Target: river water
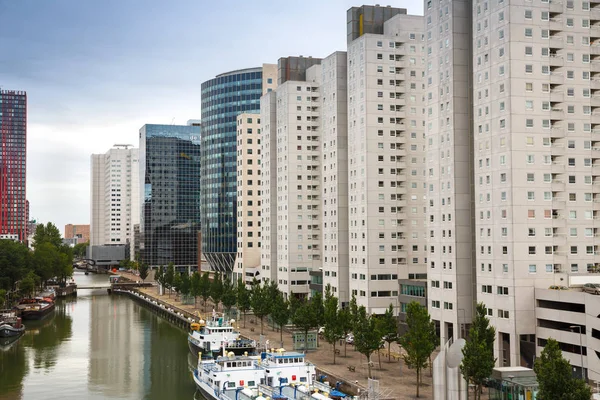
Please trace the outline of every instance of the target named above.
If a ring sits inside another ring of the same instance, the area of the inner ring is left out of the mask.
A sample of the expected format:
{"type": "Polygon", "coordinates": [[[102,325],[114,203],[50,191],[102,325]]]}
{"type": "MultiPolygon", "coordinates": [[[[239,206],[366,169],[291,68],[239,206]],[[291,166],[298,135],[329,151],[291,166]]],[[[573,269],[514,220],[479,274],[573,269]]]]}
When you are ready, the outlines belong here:
{"type": "MultiPolygon", "coordinates": [[[[128,297],[108,294],[103,290],[79,290],[77,298],[57,300],[56,310],[42,321],[26,321],[26,333],[16,342],[8,346],[0,346],[0,399],[34,399],[38,400],[67,399],[201,399],[201,395],[196,393],[190,370],[193,363],[187,347],[186,332],[170,324],[128,297]]],[[[78,284],[106,284],[108,275],[84,274],[76,271],[74,278],[78,284]]]]}

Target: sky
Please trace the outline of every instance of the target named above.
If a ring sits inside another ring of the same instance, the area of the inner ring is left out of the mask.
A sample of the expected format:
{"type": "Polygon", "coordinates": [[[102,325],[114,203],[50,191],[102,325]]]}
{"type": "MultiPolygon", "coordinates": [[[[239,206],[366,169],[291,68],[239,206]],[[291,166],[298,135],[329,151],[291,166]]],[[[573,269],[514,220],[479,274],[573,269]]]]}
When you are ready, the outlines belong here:
{"type": "MultiPolygon", "coordinates": [[[[138,129],[146,123],[185,124],[190,119],[201,119],[200,84],[222,72],[274,63],[281,57],[297,55],[325,57],[335,51],[346,51],[346,9],[366,3],[341,0],[268,1],[264,0],[227,1],[181,0],[0,0],[0,85],[2,89],[27,91],[28,101],[27,195],[30,202],[30,217],[40,222],[52,222],[63,232],[65,223],[88,224],[90,219],[90,155],[107,152],[115,143],[139,146],[138,129]]],[[[397,0],[381,4],[407,8],[409,14],[423,14],[423,0],[397,0]]]]}

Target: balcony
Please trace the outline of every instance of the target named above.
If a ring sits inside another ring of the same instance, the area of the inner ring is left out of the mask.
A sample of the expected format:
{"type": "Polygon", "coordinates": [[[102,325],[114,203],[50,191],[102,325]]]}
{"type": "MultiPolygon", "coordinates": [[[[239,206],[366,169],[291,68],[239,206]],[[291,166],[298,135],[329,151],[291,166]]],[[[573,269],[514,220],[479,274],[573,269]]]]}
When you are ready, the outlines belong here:
{"type": "Polygon", "coordinates": [[[549,7],[549,12],[552,14],[559,14],[563,13],[564,9],[563,1],[559,0],[550,0],[549,7]]]}
{"type": "Polygon", "coordinates": [[[592,175],[595,176],[600,176],[600,165],[593,165],[592,168],[592,175]]]}
{"type": "MultiPolygon", "coordinates": [[[[564,79],[564,74],[559,72],[554,72],[550,74],[550,82],[556,84],[562,84],[564,79]]],[[[553,57],[550,58],[553,59],[553,57]]]]}
{"type": "MultiPolygon", "coordinates": [[[[550,100],[553,102],[563,102],[564,100],[564,92],[563,90],[555,89],[556,90],[551,90],[550,95],[550,100]]],[[[600,69],[600,64],[599,67],[600,69]]]]}
{"type": "Polygon", "coordinates": [[[564,60],[562,56],[558,55],[551,55],[549,58],[549,65],[552,67],[560,67],[564,65],[564,60]]]}
{"type": "Polygon", "coordinates": [[[554,173],[563,173],[564,171],[564,164],[562,163],[554,163],[553,161],[551,168],[551,172],[554,173]]]}
{"type": "Polygon", "coordinates": [[[550,18],[549,23],[549,29],[552,31],[561,31],[563,28],[563,22],[561,18],[550,18]]]}
{"type": "Polygon", "coordinates": [[[565,190],[565,184],[563,181],[557,180],[555,180],[551,182],[551,187],[552,191],[561,191],[561,192],[565,190]]]}
{"type": "Polygon", "coordinates": [[[593,60],[590,63],[592,73],[593,72],[600,72],[600,60],[593,60]]]}
{"type": "Polygon", "coordinates": [[[594,124],[600,124],[600,112],[598,113],[592,113],[591,116],[591,123],[594,124]]]}

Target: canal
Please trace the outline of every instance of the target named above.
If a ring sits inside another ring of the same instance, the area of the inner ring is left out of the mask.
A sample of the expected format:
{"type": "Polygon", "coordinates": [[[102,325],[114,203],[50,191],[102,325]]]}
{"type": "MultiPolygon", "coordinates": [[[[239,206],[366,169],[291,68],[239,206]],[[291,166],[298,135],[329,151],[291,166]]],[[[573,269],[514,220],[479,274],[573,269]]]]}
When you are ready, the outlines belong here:
{"type": "MultiPolygon", "coordinates": [[[[201,399],[191,377],[190,367],[193,363],[187,347],[186,332],[170,324],[127,297],[107,294],[105,290],[79,290],[77,298],[57,300],[56,310],[42,321],[26,321],[26,333],[16,342],[7,346],[0,346],[0,399],[150,399],[201,399]]],[[[75,271],[75,280],[80,284],[105,284],[108,275],[86,275],[75,271]]]]}

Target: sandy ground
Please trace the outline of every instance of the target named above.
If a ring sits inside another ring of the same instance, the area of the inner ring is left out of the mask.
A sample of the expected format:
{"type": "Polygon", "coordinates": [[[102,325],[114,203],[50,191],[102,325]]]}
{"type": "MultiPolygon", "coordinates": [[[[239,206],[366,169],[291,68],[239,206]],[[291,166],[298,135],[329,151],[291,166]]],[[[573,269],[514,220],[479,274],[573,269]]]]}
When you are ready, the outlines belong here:
{"type": "MultiPolygon", "coordinates": [[[[385,349],[380,350],[381,368],[379,366],[379,360],[378,353],[374,353],[371,359],[373,364],[372,371],[373,378],[379,380],[381,398],[410,399],[416,399],[416,372],[406,366],[400,355],[400,347],[394,342],[391,347],[391,357],[388,358],[387,343],[385,349]]],[[[323,340],[319,340],[318,349],[309,351],[306,356],[310,361],[327,374],[338,377],[345,381],[355,383],[366,388],[367,384],[368,371],[366,358],[355,350],[353,346],[335,346],[340,350],[340,354],[336,356],[335,365],[333,361],[333,346],[323,340]],[[349,367],[354,367],[355,371],[351,372],[349,367]]],[[[141,289],[147,294],[197,315],[205,315],[205,309],[200,298],[196,308],[192,305],[182,305],[175,293],[158,295],[158,287],[141,289]]],[[[290,333],[284,331],[282,344],[280,337],[280,333],[267,325],[266,320],[263,329],[264,339],[268,339],[271,347],[282,347],[288,350],[292,350],[292,339],[290,333]]],[[[245,328],[243,320],[237,322],[240,332],[245,336],[259,341],[261,332],[260,321],[249,314],[245,320],[245,328]]],[[[422,384],[420,390],[420,399],[432,399],[432,379],[428,368],[423,373],[422,384]]],[[[120,272],[122,276],[135,281],[140,280],[136,275],[120,272]]],[[[212,311],[212,304],[207,304],[206,311],[212,311]]],[[[153,281],[149,277],[146,282],[153,281]]]]}

